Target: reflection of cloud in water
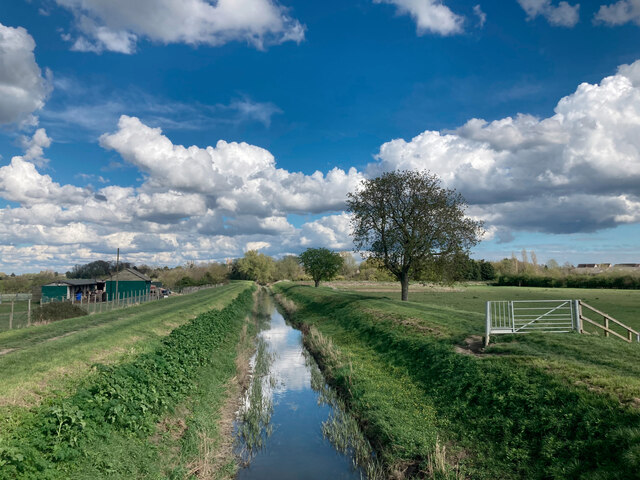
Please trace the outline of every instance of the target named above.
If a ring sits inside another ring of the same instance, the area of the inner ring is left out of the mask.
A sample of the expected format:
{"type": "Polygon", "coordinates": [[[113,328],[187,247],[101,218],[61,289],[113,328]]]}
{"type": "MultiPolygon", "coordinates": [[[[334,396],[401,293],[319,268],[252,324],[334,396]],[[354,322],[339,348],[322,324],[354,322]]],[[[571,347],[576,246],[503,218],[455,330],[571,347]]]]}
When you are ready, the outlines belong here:
{"type": "Polygon", "coordinates": [[[268,344],[270,351],[277,353],[271,368],[271,373],[277,380],[277,384],[274,390],[275,394],[289,390],[302,390],[310,388],[310,372],[306,366],[301,343],[301,333],[286,324],[283,317],[276,311],[273,312],[271,324],[271,329],[262,331],[261,335],[268,344]]]}

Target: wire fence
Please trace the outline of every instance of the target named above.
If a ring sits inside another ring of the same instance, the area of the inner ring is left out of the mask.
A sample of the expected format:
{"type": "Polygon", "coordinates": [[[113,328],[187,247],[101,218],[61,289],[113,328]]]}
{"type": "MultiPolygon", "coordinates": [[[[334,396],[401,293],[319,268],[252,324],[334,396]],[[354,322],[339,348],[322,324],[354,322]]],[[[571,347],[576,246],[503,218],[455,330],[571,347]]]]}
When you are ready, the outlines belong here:
{"type": "MultiPolygon", "coordinates": [[[[22,328],[44,323],[49,323],[47,319],[35,321],[36,315],[35,309],[50,303],[69,303],[81,308],[90,314],[102,313],[159,300],[169,296],[159,289],[153,291],[141,291],[121,292],[118,298],[104,300],[95,295],[79,300],[42,297],[39,303],[32,301],[32,294],[6,294],[0,295],[0,332],[13,329],[22,328]]],[[[201,290],[219,287],[224,284],[212,284],[200,286],[186,287],[180,290],[181,295],[194,293],[201,290]]]]}

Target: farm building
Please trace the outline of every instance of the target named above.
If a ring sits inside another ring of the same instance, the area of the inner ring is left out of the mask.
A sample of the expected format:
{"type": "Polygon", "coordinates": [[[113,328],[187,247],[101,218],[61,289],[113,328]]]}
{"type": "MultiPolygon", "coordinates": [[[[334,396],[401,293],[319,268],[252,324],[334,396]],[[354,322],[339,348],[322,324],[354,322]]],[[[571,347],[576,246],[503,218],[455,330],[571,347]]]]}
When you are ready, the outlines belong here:
{"type": "Polygon", "coordinates": [[[636,263],[624,263],[620,264],[617,264],[613,267],[617,270],[638,271],[640,271],[640,264],[636,263]]]}
{"type": "Polygon", "coordinates": [[[62,279],[42,286],[42,295],[43,299],[55,300],[59,301],[66,300],[75,300],[78,293],[81,293],[83,299],[91,298],[97,294],[101,297],[102,292],[104,289],[104,283],[95,279],[62,279]]]}
{"type": "Polygon", "coordinates": [[[592,263],[585,263],[583,264],[578,264],[574,271],[576,273],[591,273],[593,274],[602,273],[608,270],[612,267],[612,263],[598,263],[600,264],[592,263]]]}
{"type": "Polygon", "coordinates": [[[127,298],[135,296],[144,295],[148,294],[151,289],[151,279],[147,276],[136,270],[131,268],[127,268],[117,273],[113,273],[111,276],[104,278],[105,288],[108,300],[116,299],[116,282],[117,284],[118,298],[127,298]]]}

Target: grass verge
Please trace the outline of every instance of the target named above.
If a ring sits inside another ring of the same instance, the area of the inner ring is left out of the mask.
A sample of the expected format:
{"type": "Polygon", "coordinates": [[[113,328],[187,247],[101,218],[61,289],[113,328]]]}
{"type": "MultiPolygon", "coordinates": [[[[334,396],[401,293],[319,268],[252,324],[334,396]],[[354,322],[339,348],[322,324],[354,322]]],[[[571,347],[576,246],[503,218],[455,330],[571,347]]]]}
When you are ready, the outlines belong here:
{"type": "Polygon", "coordinates": [[[158,455],[159,449],[148,441],[160,418],[189,396],[197,392],[198,378],[217,362],[219,355],[227,355],[235,349],[243,321],[253,302],[251,293],[246,282],[235,300],[221,311],[210,311],[173,330],[154,351],[140,355],[131,361],[112,366],[97,365],[95,374],[70,396],[57,396],[48,399],[13,429],[0,433],[0,478],[35,478],[42,479],[65,478],[92,478],[106,476],[129,478],[145,476],[159,477],[166,466],[158,455]]]}
{"type": "MultiPolygon", "coordinates": [[[[539,342],[541,335],[509,340],[490,354],[479,356],[457,354],[453,347],[465,337],[480,328],[473,316],[461,309],[389,300],[358,294],[278,283],[274,289],[296,303],[295,320],[308,329],[313,326],[335,346],[342,359],[336,366],[324,361],[323,347],[315,348],[327,376],[343,397],[392,475],[400,478],[433,476],[437,478],[569,478],[616,479],[635,478],[640,464],[640,412],[632,405],[621,402],[619,396],[605,385],[598,390],[585,382],[576,382],[576,372],[557,369],[543,354],[552,347],[539,342]],[[513,347],[513,343],[529,346],[530,352],[498,351],[513,347]]],[[[567,335],[564,341],[576,346],[571,355],[564,355],[556,344],[556,366],[561,366],[564,359],[574,355],[573,365],[588,373],[608,365],[622,378],[625,371],[611,361],[616,352],[635,360],[637,351],[606,339],[567,335]],[[598,359],[591,349],[610,352],[609,359],[598,359]],[[598,367],[593,370],[585,360],[598,367]]]]}

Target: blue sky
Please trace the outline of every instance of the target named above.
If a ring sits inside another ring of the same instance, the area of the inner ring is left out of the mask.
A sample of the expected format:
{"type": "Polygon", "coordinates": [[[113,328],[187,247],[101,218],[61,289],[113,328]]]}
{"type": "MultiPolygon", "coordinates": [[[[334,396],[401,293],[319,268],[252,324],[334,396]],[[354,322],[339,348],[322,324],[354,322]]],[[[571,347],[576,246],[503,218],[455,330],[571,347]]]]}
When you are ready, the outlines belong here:
{"type": "Polygon", "coordinates": [[[0,113],[0,272],[64,268],[107,256],[119,245],[132,262],[164,265],[238,257],[249,247],[271,254],[298,253],[309,246],[351,249],[343,197],[363,178],[394,168],[428,169],[439,174],[447,186],[457,188],[470,201],[469,213],[485,220],[489,235],[472,253],[478,258],[500,259],[524,248],[535,251],[540,261],[553,258],[560,262],[640,262],[640,62],[640,4],[637,0],[574,2],[542,0],[463,1],[407,0],[364,0],[313,2],[261,0],[185,1],[20,0],[0,5],[0,113]]]}

